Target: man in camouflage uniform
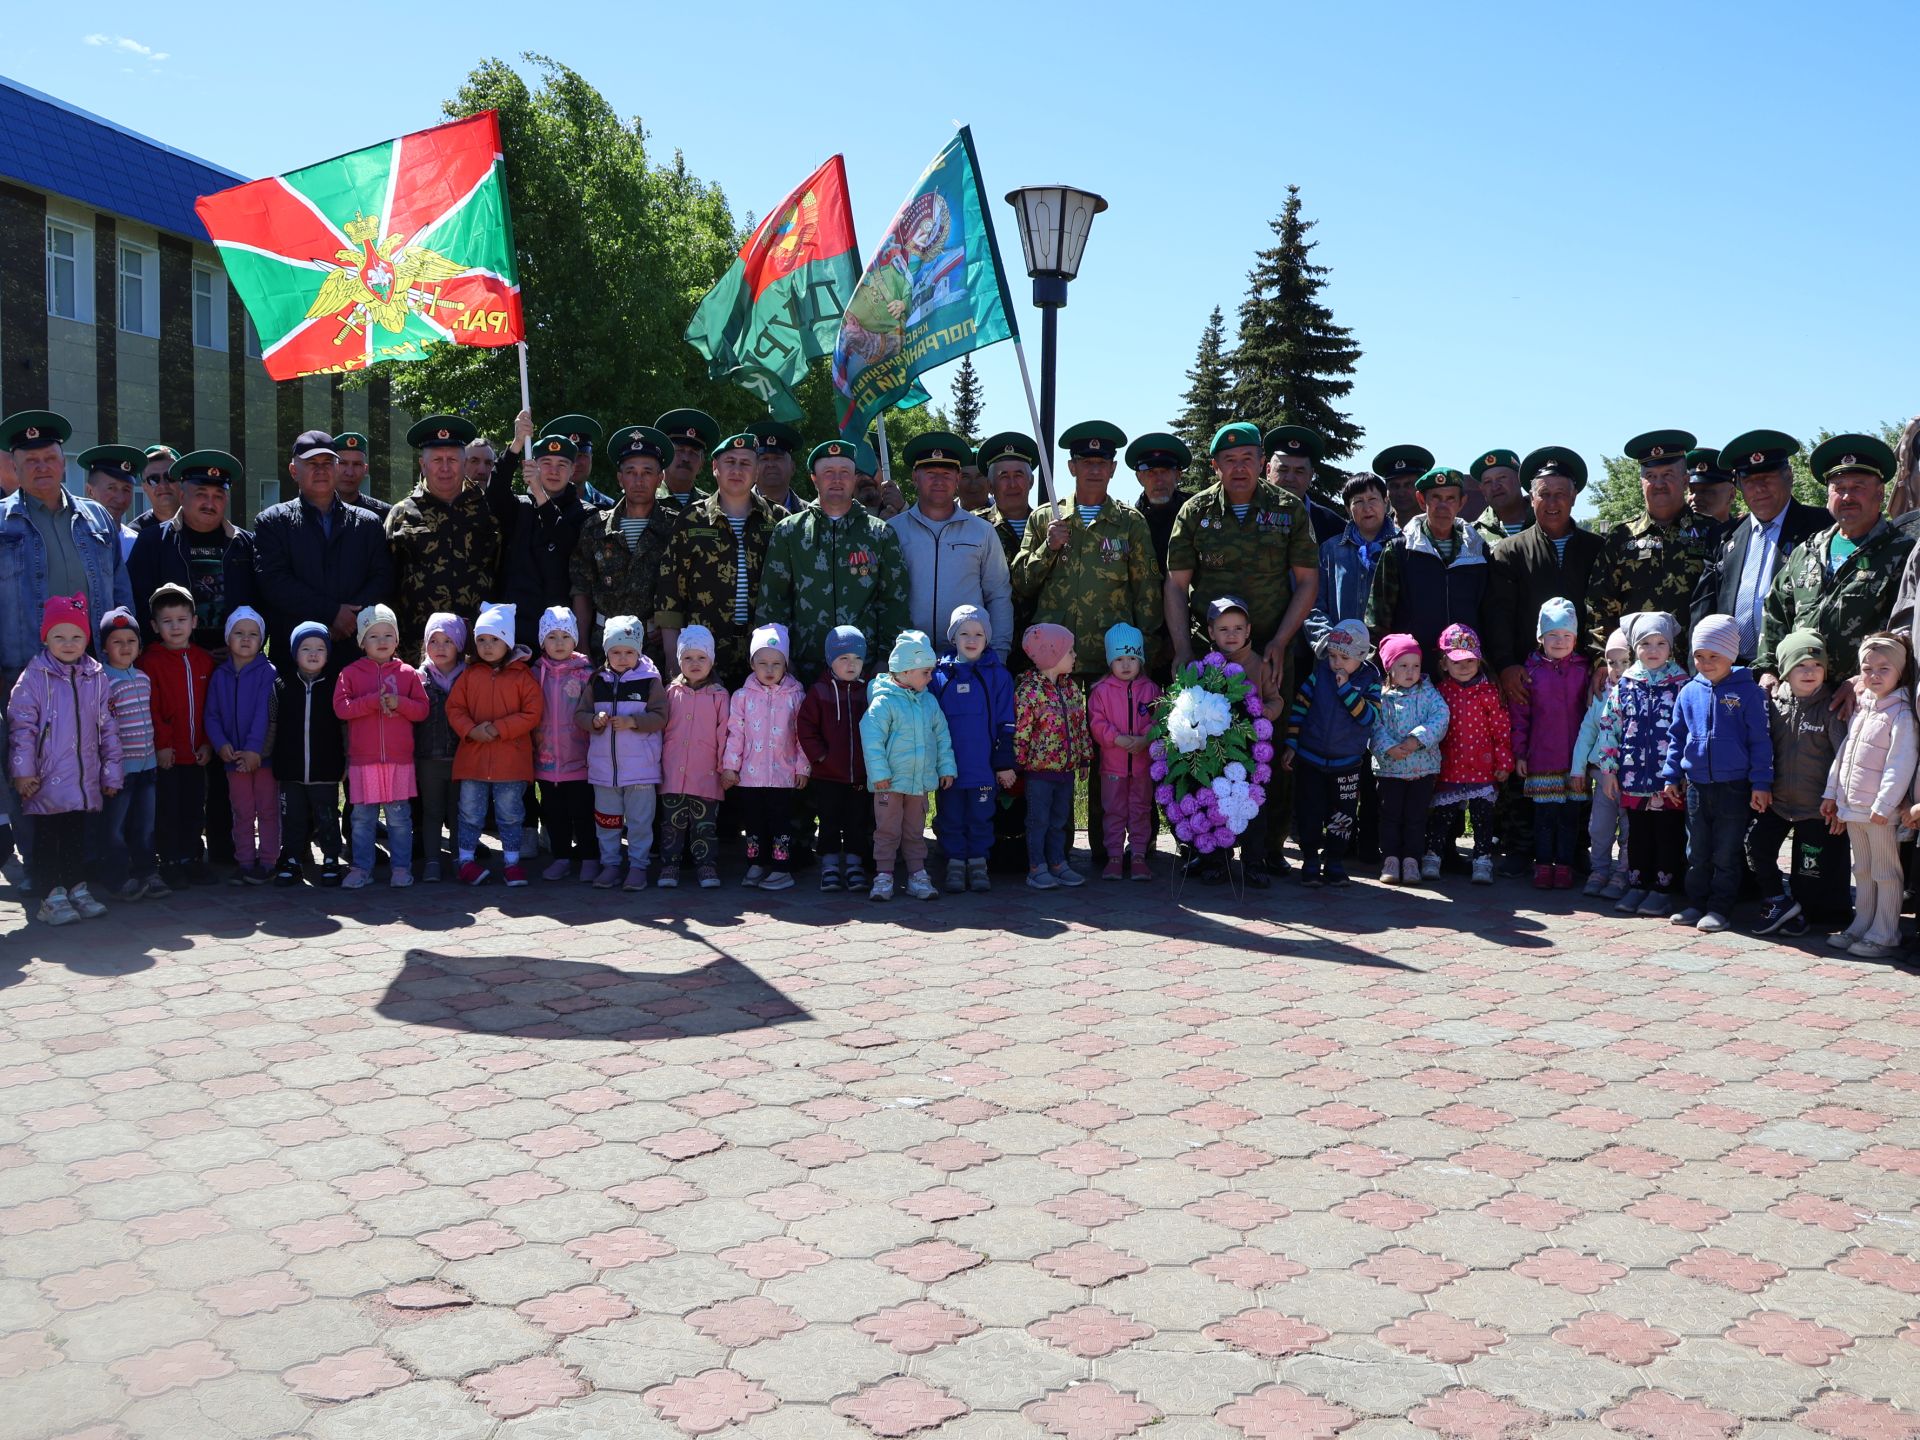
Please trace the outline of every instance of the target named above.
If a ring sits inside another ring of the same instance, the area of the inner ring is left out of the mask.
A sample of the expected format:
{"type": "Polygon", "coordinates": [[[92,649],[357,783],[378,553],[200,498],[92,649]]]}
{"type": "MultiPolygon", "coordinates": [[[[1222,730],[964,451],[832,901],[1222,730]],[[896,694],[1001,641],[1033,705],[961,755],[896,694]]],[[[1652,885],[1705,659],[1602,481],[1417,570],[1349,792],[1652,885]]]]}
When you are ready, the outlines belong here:
{"type": "MultiPolygon", "coordinates": [[[[988,483],[993,503],[978,513],[992,526],[999,540],[1010,572],[1015,558],[1019,554],[1032,511],[1031,488],[1039,457],[1036,442],[1021,432],[1001,432],[984,441],[977,455],[978,466],[988,483]]],[[[1019,675],[1032,664],[1017,641],[1032,621],[1031,607],[1016,594],[1013,598],[1014,642],[1006,659],[1011,674],[1019,675]]]]}
{"type": "MultiPolygon", "coordinates": [[[[1218,429],[1208,449],[1217,482],[1188,501],[1179,513],[1169,544],[1163,608],[1176,671],[1210,648],[1205,632],[1206,607],[1214,600],[1233,595],[1248,609],[1254,646],[1261,651],[1266,688],[1277,689],[1282,707],[1291,699],[1293,643],[1315,603],[1319,583],[1318,547],[1305,505],[1295,493],[1260,478],[1266,448],[1258,426],[1235,421],[1218,429]]],[[[1287,774],[1277,768],[1268,787],[1266,867],[1274,875],[1287,872],[1281,846],[1291,819],[1291,793],[1287,774]]]]}
{"type": "Polygon", "coordinates": [[[824,648],[828,634],[838,625],[854,626],[868,637],[869,672],[883,662],[899,632],[908,626],[908,581],[898,539],[890,525],[852,504],[857,476],[851,443],[835,439],[816,446],[807,459],[818,501],[781,520],[773,529],[759,585],[758,623],[777,623],[789,627],[791,669],[803,684],[811,685],[826,668],[824,648]]]}
{"type": "Polygon", "coordinates": [[[679,515],[705,497],[696,487],[697,477],[719,439],[719,427],[712,417],[697,409],[681,408],[667,411],[655,421],[654,428],[669,436],[673,443],[673,452],[665,467],[664,488],[658,495],[659,502],[672,514],[679,515]]]}
{"type": "MultiPolygon", "coordinates": [[[[1858,645],[1867,635],[1882,629],[1910,629],[1913,622],[1915,590],[1914,539],[1882,517],[1887,481],[1895,472],[1894,452],[1876,437],[1852,434],[1833,437],[1816,448],[1809,462],[1812,473],[1828,485],[1828,508],[1837,522],[1795,547],[1776,575],[1766,601],[1759,648],[1751,670],[1769,690],[1780,679],[1776,655],[1782,639],[1793,630],[1812,630],[1825,642],[1829,658],[1828,678],[1845,683],[1858,672],[1858,645]]],[[[1798,448],[1797,442],[1777,432],[1755,431],[1736,438],[1720,454],[1732,470],[1784,463],[1798,448]]],[[[1837,684],[1834,708],[1844,716],[1850,714],[1856,696],[1852,684],[1837,684]]]]}
{"type": "MultiPolygon", "coordinates": [[[[656,592],[669,540],[681,517],[656,502],[666,461],[674,454],[672,441],[654,426],[629,426],[615,432],[608,447],[624,499],[611,509],[588,511],[569,564],[569,582],[573,605],[595,654],[599,654],[601,630],[607,620],[620,614],[648,618],[656,612],[656,592]]],[[[672,657],[659,649],[658,634],[649,628],[646,651],[664,671],[672,657]]]]}
{"type": "MultiPolygon", "coordinates": [[[[1137,477],[1142,493],[1138,507],[1152,537],[1156,560],[1164,576],[1173,529],[1180,511],[1192,494],[1180,486],[1193,460],[1188,446],[1178,437],[1168,433],[1151,433],[1133,440],[1126,451],[1125,464],[1137,477]]],[[[1147,674],[1164,688],[1170,681],[1173,650],[1166,626],[1163,602],[1158,627],[1146,629],[1147,674]]]]}
{"type": "MultiPolygon", "coordinates": [[[[1691,601],[1699,581],[1717,550],[1716,538],[1686,507],[1688,473],[1685,455],[1697,444],[1694,436],[1682,430],[1661,430],[1635,436],[1624,448],[1627,455],[1640,463],[1645,514],[1613,526],[1606,535],[1587,596],[1588,653],[1603,656],[1608,635],[1630,614],[1647,610],[1672,614],[1679,628],[1672,645],[1677,658],[1687,656],[1691,601]]],[[[1604,684],[1604,667],[1595,667],[1595,692],[1604,684]]]]}
{"type": "Polygon", "coordinates": [[[773,527],[783,516],[754,491],[756,436],[741,432],[721,442],[712,459],[717,492],[690,505],[669,540],[657,594],[654,624],[659,628],[664,653],[674,655],[680,629],[695,624],[706,626],[715,636],[714,672],[730,690],[743,683],[750,669],[749,638],[761,575],[773,527]]]}
{"type": "MultiPolygon", "coordinates": [[[[439,610],[471,618],[492,595],[500,549],[499,525],[489,506],[486,485],[463,478],[464,449],[476,434],[472,424],[456,415],[429,415],[410,428],[407,441],[419,452],[420,481],[409,495],[393,505],[385,523],[393,574],[393,601],[403,646],[418,644],[428,618],[439,610]]],[[[516,443],[524,446],[534,434],[530,415],[522,411],[516,422],[516,443]]],[[[511,450],[498,464],[518,463],[511,450]]]]}

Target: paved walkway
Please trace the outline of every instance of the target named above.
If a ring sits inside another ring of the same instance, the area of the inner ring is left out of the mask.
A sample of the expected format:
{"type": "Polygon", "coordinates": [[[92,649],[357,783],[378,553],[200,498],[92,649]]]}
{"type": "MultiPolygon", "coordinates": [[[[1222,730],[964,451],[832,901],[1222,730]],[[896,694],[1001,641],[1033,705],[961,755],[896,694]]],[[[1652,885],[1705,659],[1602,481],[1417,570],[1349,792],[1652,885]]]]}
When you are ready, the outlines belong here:
{"type": "Polygon", "coordinates": [[[210,890],[49,937],[0,917],[0,1435],[379,1440],[938,1436],[945,1440],[1281,1440],[1421,1435],[1895,1440],[1920,1435],[1920,984],[1905,970],[1587,912],[1519,886],[1411,895],[1369,886],[1172,906],[1164,884],[882,906],[798,892],[367,891],[336,919],[311,894],[210,890]]]}

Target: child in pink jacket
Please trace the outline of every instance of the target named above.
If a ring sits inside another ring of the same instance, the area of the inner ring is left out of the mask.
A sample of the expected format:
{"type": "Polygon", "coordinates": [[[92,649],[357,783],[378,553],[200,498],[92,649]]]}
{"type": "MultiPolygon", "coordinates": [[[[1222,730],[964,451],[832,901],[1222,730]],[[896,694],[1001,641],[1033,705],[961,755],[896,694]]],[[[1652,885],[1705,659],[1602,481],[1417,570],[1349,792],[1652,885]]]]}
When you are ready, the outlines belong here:
{"type": "Polygon", "coordinates": [[[1576,652],[1577,620],[1572,602],[1557,597],[1542,604],[1537,623],[1538,644],[1524,665],[1528,702],[1509,706],[1514,767],[1532,804],[1535,858],[1533,881],[1535,889],[1567,889],[1573,887],[1573,861],[1579,845],[1585,777],[1573,767],[1573,755],[1584,717],[1591,672],[1588,660],[1576,652]]]}
{"type": "Polygon", "coordinates": [[[1153,843],[1152,796],[1148,749],[1153,710],[1161,695],[1160,687],[1144,675],[1144,637],[1139,629],[1122,621],[1106,631],[1105,650],[1110,673],[1092,685],[1089,700],[1089,728],[1098,752],[1098,782],[1101,794],[1107,860],[1102,879],[1116,882],[1123,878],[1123,861],[1131,838],[1132,878],[1139,882],[1153,879],[1149,861],[1153,843]]]}
{"type": "Polygon", "coordinates": [[[535,777],[539,787],[540,814],[547,830],[551,859],[541,878],[552,882],[569,878],[576,860],[580,863],[580,880],[591,883],[600,870],[588,765],[589,736],[573,722],[582,693],[590,686],[593,668],[587,656],[578,652],[578,623],[570,607],[557,605],[544,610],[537,625],[541,653],[532,668],[543,698],[543,718],[534,733],[535,777]]]}
{"type": "Polygon", "coordinates": [[[775,891],[794,885],[790,870],[792,792],[805,784],[812,766],[798,743],[797,715],[806,691],[787,671],[788,641],[786,626],[771,624],[757,627],[750,640],[752,673],[731,698],[726,747],[721,766],[722,788],[740,787],[743,827],[749,868],[743,884],[775,891]]]}
{"type": "Polygon", "coordinates": [[[663,889],[679,886],[682,859],[692,859],[701,888],[720,886],[715,856],[718,808],[722,793],[720,770],[729,724],[730,696],[714,675],[715,641],[708,627],[695,625],[680,630],[675,654],[679,672],[667,689],[668,719],[662,746],[662,773],[659,798],[661,821],[661,868],[656,884],[663,889]]]}
{"type": "Polygon", "coordinates": [[[384,807],[391,861],[390,885],[411,886],[412,836],[410,800],[416,795],[414,726],[426,718],[429,706],[419,672],[396,658],[399,636],[394,612],[382,603],[361,608],[356,627],[364,657],[345,667],[335,684],[334,713],[347,723],[351,866],[342,887],[355,890],[370,884],[375,861],[375,826],[384,807]]]}

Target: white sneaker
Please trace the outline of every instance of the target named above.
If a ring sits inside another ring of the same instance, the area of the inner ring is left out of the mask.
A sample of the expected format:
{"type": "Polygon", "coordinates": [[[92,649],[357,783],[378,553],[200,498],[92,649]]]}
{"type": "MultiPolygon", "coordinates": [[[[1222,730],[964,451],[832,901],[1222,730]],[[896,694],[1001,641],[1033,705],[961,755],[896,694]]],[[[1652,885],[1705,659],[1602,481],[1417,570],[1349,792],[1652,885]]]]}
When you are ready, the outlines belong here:
{"type": "Polygon", "coordinates": [[[1724,916],[1717,912],[1709,911],[1702,915],[1696,923],[1697,930],[1706,933],[1718,933],[1730,929],[1730,923],[1724,916]]]}
{"type": "Polygon", "coordinates": [[[36,912],[36,919],[41,923],[56,927],[76,923],[81,917],[71,904],[65,888],[56,888],[43,899],[36,912]]]}
{"type": "Polygon", "coordinates": [[[1609,875],[1603,870],[1594,870],[1589,875],[1583,889],[1583,894],[1588,897],[1600,897],[1608,884],[1609,875]]]}
{"type": "Polygon", "coordinates": [[[761,882],[767,875],[766,868],[756,863],[749,866],[742,880],[743,886],[750,888],[758,888],[761,882]]]}
{"type": "Polygon", "coordinates": [[[776,870],[767,872],[759,881],[758,888],[767,891],[778,891],[793,888],[795,883],[790,873],[776,870]]]}
{"type": "Polygon", "coordinates": [[[1898,946],[1884,944],[1867,939],[1861,939],[1849,948],[1847,952],[1851,957],[1876,960],[1892,958],[1899,954],[1898,946]]]}
{"type": "Polygon", "coordinates": [[[1494,864],[1491,856],[1482,856],[1472,859],[1471,883],[1478,885],[1490,885],[1494,883],[1494,864]]]}
{"type": "Polygon", "coordinates": [[[356,867],[350,868],[342,882],[341,888],[348,890],[355,890],[367,887],[371,882],[371,876],[367,871],[356,867]]]}
{"type": "Polygon", "coordinates": [[[1696,908],[1689,906],[1667,916],[1669,925],[1687,927],[1696,927],[1703,918],[1703,912],[1696,908]]]}
{"type": "Polygon", "coordinates": [[[1380,882],[1386,885],[1397,886],[1401,883],[1401,872],[1400,861],[1398,857],[1389,856],[1383,859],[1380,877],[1380,882]]]}
{"type": "Polygon", "coordinates": [[[875,877],[868,897],[870,901],[881,902],[891,901],[894,894],[894,876],[890,873],[883,873],[875,877]]]}
{"type": "Polygon", "coordinates": [[[1440,878],[1442,866],[1438,854],[1430,851],[1421,859],[1420,872],[1422,880],[1435,880],[1440,878]]]}
{"type": "Polygon", "coordinates": [[[88,884],[84,882],[71,888],[68,901],[81,918],[97,918],[108,913],[108,907],[92,896],[88,884]]]}
{"type": "Polygon", "coordinates": [[[1077,887],[1085,883],[1085,877],[1066,864],[1056,867],[1050,867],[1050,873],[1057,886],[1069,888],[1077,887]]]}
{"type": "Polygon", "coordinates": [[[939,893],[927,871],[921,870],[912,873],[909,877],[906,890],[909,897],[922,900],[936,899],[939,893]]]}

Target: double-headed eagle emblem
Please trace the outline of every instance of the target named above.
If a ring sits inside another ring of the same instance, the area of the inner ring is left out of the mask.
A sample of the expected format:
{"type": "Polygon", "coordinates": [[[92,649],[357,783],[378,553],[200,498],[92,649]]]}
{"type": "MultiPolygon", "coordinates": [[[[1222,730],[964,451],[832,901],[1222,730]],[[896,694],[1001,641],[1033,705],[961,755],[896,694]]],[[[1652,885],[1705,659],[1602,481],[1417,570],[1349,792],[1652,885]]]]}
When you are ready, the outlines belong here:
{"type": "Polygon", "coordinates": [[[401,331],[410,312],[431,315],[440,307],[465,308],[462,302],[440,297],[437,285],[467,273],[467,268],[424,246],[406,244],[405,234],[388,234],[377,243],[379,220],[359,214],[342,229],[355,248],[341,248],[307,313],[307,319],[333,315],[343,326],[333,343],[344,344],[349,334],[362,335],[371,323],[394,333],[401,331]]]}

